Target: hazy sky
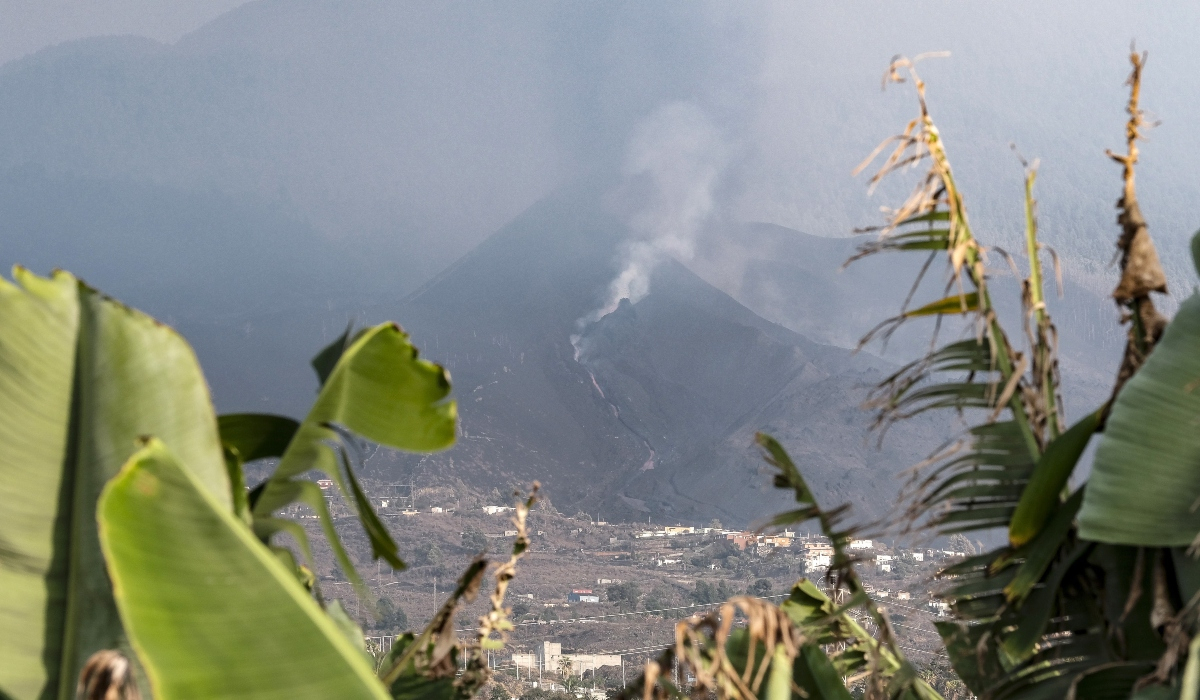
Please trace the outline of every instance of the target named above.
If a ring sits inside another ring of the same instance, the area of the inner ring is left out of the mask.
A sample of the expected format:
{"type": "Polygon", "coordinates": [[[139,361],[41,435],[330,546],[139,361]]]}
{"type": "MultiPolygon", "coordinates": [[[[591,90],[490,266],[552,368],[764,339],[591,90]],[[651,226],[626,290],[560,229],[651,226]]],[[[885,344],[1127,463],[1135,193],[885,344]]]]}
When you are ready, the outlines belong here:
{"type": "MultiPolygon", "coordinates": [[[[72,222],[33,220],[0,225],[0,259],[69,265],[117,291],[133,277],[120,268],[135,257],[80,255],[79,230],[89,230],[99,251],[107,234],[95,233],[93,202],[105,202],[107,225],[143,256],[186,259],[196,240],[217,241],[230,223],[208,214],[233,211],[220,197],[238,197],[260,224],[247,227],[246,248],[268,257],[244,263],[286,283],[296,275],[269,257],[283,246],[295,252],[297,267],[329,267],[328,247],[297,243],[317,234],[341,247],[347,260],[344,288],[363,282],[372,295],[409,292],[538,200],[584,172],[605,167],[657,183],[656,226],[682,226],[653,245],[679,253],[710,223],[764,221],[828,237],[878,221],[878,206],[895,202],[898,188],[870,197],[851,169],[881,139],[900,130],[916,109],[909,86],[880,91],[880,78],[891,56],[949,49],[952,57],[922,64],[931,102],[977,228],[991,243],[1011,239],[1021,225],[1021,169],[1008,144],[1042,161],[1039,189],[1044,237],[1063,251],[1072,274],[1091,275],[1097,290],[1109,284],[1118,172],[1102,151],[1121,146],[1129,41],[1151,51],[1142,100],[1163,122],[1143,145],[1139,178],[1143,207],[1166,252],[1178,252],[1200,220],[1191,203],[1200,200],[1200,81],[1199,6],[1191,2],[883,0],[836,2],[631,2],[298,0],[183,2],[0,2],[0,61],[79,37],[132,33],[168,43],[111,39],[80,42],[6,65],[0,73],[0,173],[15,203],[35,201],[20,188],[42,177],[74,214],[72,222]],[[165,202],[191,198],[196,215],[165,202]],[[702,158],[687,155],[688,142],[703,145],[702,158]]],[[[1185,255],[1164,254],[1173,279],[1192,279],[1185,255]]],[[[739,270],[730,266],[726,288],[734,289],[739,270]]],[[[334,299],[343,289],[320,289],[322,299],[334,299]]]]}
{"type": "Polygon", "coordinates": [[[55,44],[81,38],[105,35],[135,34],[167,42],[172,42],[223,13],[247,1],[240,0],[0,0],[0,64],[55,44]]]}

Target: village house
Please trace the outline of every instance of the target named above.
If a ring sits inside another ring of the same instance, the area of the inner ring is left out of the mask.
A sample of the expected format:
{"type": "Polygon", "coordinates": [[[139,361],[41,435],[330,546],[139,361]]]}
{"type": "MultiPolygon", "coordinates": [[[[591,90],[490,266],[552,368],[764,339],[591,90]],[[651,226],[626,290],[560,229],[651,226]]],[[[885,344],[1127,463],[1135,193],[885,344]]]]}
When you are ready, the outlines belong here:
{"type": "Polygon", "coordinates": [[[572,589],[567,598],[569,602],[596,603],[600,602],[599,595],[591,589],[584,589],[572,589]]]}
{"type": "Polygon", "coordinates": [[[512,654],[512,663],[517,669],[531,675],[549,675],[553,674],[582,676],[586,671],[594,671],[604,666],[622,666],[621,654],[562,654],[561,643],[544,641],[533,654],[512,654]]]}

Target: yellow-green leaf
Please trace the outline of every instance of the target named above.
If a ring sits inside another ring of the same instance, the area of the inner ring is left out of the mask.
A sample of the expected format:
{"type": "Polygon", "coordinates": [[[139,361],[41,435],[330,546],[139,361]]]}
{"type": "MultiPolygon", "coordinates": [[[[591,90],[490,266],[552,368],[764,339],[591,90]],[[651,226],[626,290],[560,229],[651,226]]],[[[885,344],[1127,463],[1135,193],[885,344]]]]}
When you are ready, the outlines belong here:
{"type": "Polygon", "coordinates": [[[950,296],[925,305],[917,309],[905,312],[904,316],[908,318],[934,315],[951,314],[960,314],[977,311],[979,307],[979,296],[977,292],[971,292],[966,294],[950,296]]]}
{"type": "Polygon", "coordinates": [[[106,487],[98,505],[100,540],[108,561],[121,618],[148,673],[156,700],[183,698],[344,698],[389,698],[362,655],[280,561],[157,440],[150,440],[106,487]]]}
{"type": "Polygon", "coordinates": [[[19,267],[14,271],[15,285],[0,280],[0,488],[0,693],[21,700],[46,697],[73,697],[79,667],[97,649],[120,649],[130,654],[112,596],[96,534],[95,505],[101,489],[135,450],[140,435],[155,434],[186,460],[198,483],[226,509],[232,506],[228,478],[207,387],[190,346],[170,328],[83,285],[62,271],[45,280],[19,267]]]}

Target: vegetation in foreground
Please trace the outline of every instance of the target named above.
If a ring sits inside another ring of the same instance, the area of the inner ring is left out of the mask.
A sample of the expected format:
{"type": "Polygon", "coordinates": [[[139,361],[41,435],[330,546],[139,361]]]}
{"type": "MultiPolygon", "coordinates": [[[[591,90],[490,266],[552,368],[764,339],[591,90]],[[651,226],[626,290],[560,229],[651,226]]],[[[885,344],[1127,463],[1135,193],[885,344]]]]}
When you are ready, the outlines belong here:
{"type": "MultiPolygon", "coordinates": [[[[62,271],[46,279],[17,268],[16,284],[0,283],[0,497],[4,505],[0,546],[0,694],[10,697],[273,697],[468,698],[479,694],[490,679],[485,652],[501,648],[511,625],[504,593],[529,542],[523,528],[534,494],[517,503],[513,552],[494,569],[495,584],[474,640],[460,641],[452,630],[456,607],[479,594],[489,563],[474,560],[424,631],[400,635],[386,654],[369,654],[360,631],[336,602],[328,604],[312,571],[307,534],[279,512],[296,501],[315,508],[340,567],[366,601],[372,599],[337,537],[318,487],[304,476],[320,470],[353,505],[376,558],[402,570],[396,545],[362,493],[356,474],[364,441],[412,451],[442,450],[454,441],[456,412],[445,371],[422,359],[394,323],[343,335],[312,362],[323,387],[305,420],[266,415],[215,416],[191,348],[172,330],[105,297],[62,271]],[[278,460],[268,480],[248,491],[242,472],[247,461],[278,460]]],[[[907,526],[949,534],[1004,527],[1008,543],[942,570],[953,618],[938,625],[953,671],[916,667],[897,645],[886,608],[871,598],[856,573],[844,508],[823,509],[780,444],[765,434],[757,438],[780,486],[793,491],[798,508],[771,519],[768,528],[815,520],[834,545],[830,595],[803,579],[779,606],[751,596],[733,596],[711,614],[678,623],[674,644],[624,691],[627,697],[830,698],[935,698],[969,692],[982,697],[1196,697],[1200,689],[1200,636],[1195,636],[1200,573],[1191,551],[1200,531],[1200,296],[1192,295],[1168,324],[1150,298],[1167,286],[1135,194],[1134,171],[1142,128],[1139,88],[1144,56],[1133,55],[1126,152],[1111,155],[1125,171],[1119,206],[1121,277],[1114,294],[1130,329],[1111,399],[1072,425],[1066,425],[1055,357],[1055,331],[1044,304],[1032,169],[1026,173],[1026,252],[1021,333],[1004,329],[990,300],[984,246],[976,238],[913,62],[898,58],[887,77],[915,83],[920,113],[904,130],[873,180],[928,163],[910,198],[895,209],[860,255],[912,250],[946,260],[949,280],[943,297],[903,309],[863,342],[914,319],[962,317],[969,331],[904,367],[879,385],[872,400],[880,428],[927,410],[952,410],[972,424],[916,469],[901,502],[907,526]],[[1098,433],[1096,457],[1088,483],[1071,490],[1071,474],[1084,449],[1098,433]]],[[[1200,236],[1191,250],[1200,270],[1200,236]]]]}

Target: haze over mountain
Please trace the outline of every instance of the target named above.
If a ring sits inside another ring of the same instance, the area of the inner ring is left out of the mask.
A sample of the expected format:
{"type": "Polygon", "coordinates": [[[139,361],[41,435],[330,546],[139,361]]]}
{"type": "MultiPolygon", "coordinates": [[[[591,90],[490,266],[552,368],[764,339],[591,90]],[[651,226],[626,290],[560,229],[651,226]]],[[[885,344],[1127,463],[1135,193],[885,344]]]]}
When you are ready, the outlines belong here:
{"type": "MultiPolygon", "coordinates": [[[[145,25],[156,38],[108,35],[59,44],[0,66],[0,263],[72,269],[93,284],[180,327],[198,349],[221,409],[303,412],[315,386],[305,362],[349,320],[399,319],[428,356],[450,365],[464,413],[462,445],[423,466],[498,485],[542,477],[560,505],[634,516],[699,517],[719,503],[735,521],[763,512],[751,435],[761,427],[777,432],[818,471],[821,488],[877,513],[893,487],[889,479],[944,435],[916,424],[874,453],[864,442],[867,417],[856,410],[866,384],[927,341],[923,330],[897,337],[885,358],[846,352],[863,332],[898,308],[914,269],[889,257],[836,272],[855,244],[842,237],[853,227],[878,222],[877,206],[904,194],[898,182],[869,198],[848,172],[878,141],[899,129],[916,111],[907,85],[878,93],[879,78],[891,55],[949,48],[953,57],[920,64],[979,234],[1011,250],[1022,225],[1020,168],[1008,145],[1043,161],[1039,187],[1042,232],[1064,260],[1067,297],[1051,305],[1061,328],[1065,373],[1080,393],[1076,412],[1098,397],[1116,365],[1115,311],[1107,300],[1118,174],[1102,153],[1122,140],[1125,57],[1131,32],[1152,53],[1142,99],[1163,122],[1142,149],[1139,191],[1169,275],[1182,281],[1200,179],[1190,157],[1199,144],[1193,5],[1097,3],[963,5],[950,2],[917,2],[909,14],[883,1],[817,8],[786,3],[596,4],[262,0],[242,5],[180,37],[179,23],[145,25]]],[[[1003,260],[994,254],[998,290],[1006,284],[1003,260]]],[[[188,4],[198,23],[208,10],[188,4]]]]}
{"type": "MultiPolygon", "coordinates": [[[[683,101],[705,116],[727,153],[714,193],[719,214],[733,221],[763,221],[823,236],[843,236],[853,227],[877,222],[876,207],[897,192],[885,188],[873,200],[848,172],[878,141],[898,130],[916,112],[911,91],[901,86],[879,94],[879,77],[893,54],[949,49],[951,58],[923,62],[923,75],[976,224],[993,242],[1010,245],[1020,229],[1020,169],[1007,146],[1014,141],[1027,157],[1043,159],[1039,188],[1044,236],[1062,252],[1069,272],[1099,291],[1110,255],[1117,172],[1102,153],[1121,142],[1125,54],[1131,36],[1152,53],[1143,101],[1163,123],[1143,147],[1139,179],[1144,207],[1164,248],[1186,243],[1200,182],[1187,154],[1197,151],[1197,48],[1188,31],[1200,10],[1187,3],[1011,3],[977,8],[953,2],[916,3],[911,13],[883,2],[819,7],[780,3],[615,3],[568,5],[530,0],[481,7],[476,3],[361,2],[350,5],[322,0],[261,0],[238,7],[170,44],[126,35],[65,42],[0,68],[0,171],[36,165],[51,178],[82,178],[247,198],[301,222],[345,249],[348,262],[334,277],[363,286],[293,284],[290,269],[273,270],[268,257],[256,261],[273,285],[326,301],[357,302],[410,292],[524,209],[585,171],[620,168],[633,134],[664,105],[683,101]],[[861,22],[863,16],[888,17],[887,22],[861,22]]],[[[290,232],[272,228],[254,237],[273,247],[293,246],[309,266],[331,266],[330,255],[293,242],[290,232]]],[[[86,260],[78,271],[119,295],[129,275],[90,269],[86,260]]],[[[169,237],[175,246],[215,232],[200,219],[190,231],[169,237]]],[[[1184,255],[1164,255],[1166,266],[1187,280],[1184,255]]],[[[244,276],[226,273],[219,284],[234,289],[244,276]]],[[[0,240],[0,257],[11,258],[7,236],[0,240]]],[[[67,207],[61,196],[39,208],[67,207]]]]}

